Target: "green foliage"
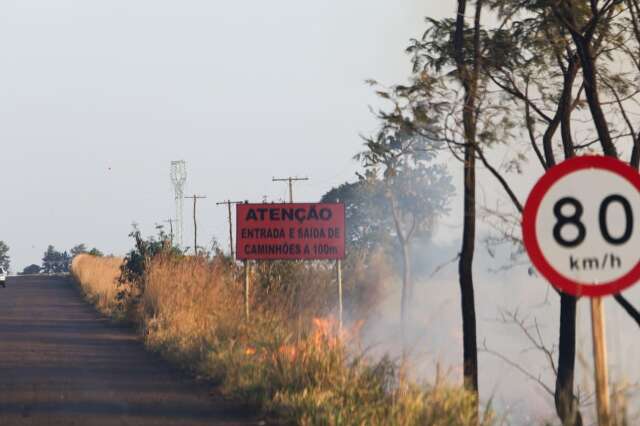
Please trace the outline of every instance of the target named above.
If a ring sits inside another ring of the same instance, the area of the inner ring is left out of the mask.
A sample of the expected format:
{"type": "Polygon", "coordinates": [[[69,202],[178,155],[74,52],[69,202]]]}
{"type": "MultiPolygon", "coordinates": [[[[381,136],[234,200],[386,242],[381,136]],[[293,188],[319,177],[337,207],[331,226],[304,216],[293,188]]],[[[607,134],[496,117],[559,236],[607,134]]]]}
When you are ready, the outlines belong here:
{"type": "Polygon", "coordinates": [[[141,232],[135,226],[134,229],[129,235],[135,242],[134,248],[125,257],[122,264],[119,282],[122,288],[118,295],[118,299],[125,304],[129,304],[131,298],[136,299],[144,292],[145,273],[151,260],[158,255],[163,254],[178,256],[182,255],[181,251],[177,248],[171,245],[171,238],[158,226],[158,237],[153,237],[143,238],[141,232]]]}
{"type": "Polygon", "coordinates": [[[85,244],[80,244],[75,246],[70,250],[71,256],[75,256],[79,254],[87,253],[87,249],[85,244]]]}
{"type": "Polygon", "coordinates": [[[322,196],[321,202],[342,202],[345,206],[346,232],[345,240],[348,246],[347,252],[364,250],[371,251],[379,247],[388,247],[391,243],[391,235],[393,231],[393,224],[390,218],[388,201],[385,195],[385,188],[378,179],[361,179],[352,183],[345,183],[336,188],[332,189],[322,196]]]}
{"type": "Polygon", "coordinates": [[[98,249],[94,247],[87,253],[93,256],[100,257],[104,256],[103,252],[98,249]]]}
{"type": "Polygon", "coordinates": [[[442,115],[448,104],[438,101],[441,89],[438,81],[431,79],[426,73],[414,78],[412,86],[395,86],[386,90],[378,90],[378,94],[392,103],[392,107],[387,111],[381,110],[378,114],[381,124],[380,129],[374,137],[365,138],[365,145],[367,149],[356,156],[367,170],[361,178],[366,184],[379,188],[371,193],[378,195],[382,194],[387,201],[388,207],[381,213],[385,216],[390,228],[392,224],[400,244],[405,245],[414,237],[428,233],[439,216],[446,213],[448,200],[453,193],[453,185],[445,167],[432,164],[443,146],[442,130],[438,123],[443,119],[442,115]]]}
{"type": "Polygon", "coordinates": [[[86,253],[91,255],[100,257],[105,255],[99,249],[95,248],[95,247],[89,250],[86,245],[82,243],[77,245],[73,247],[70,251],[72,257],[77,255],[86,253]]]}
{"type": "Polygon", "coordinates": [[[28,265],[30,266],[25,267],[21,273],[21,274],[25,275],[26,274],[38,274],[41,272],[41,268],[40,266],[35,264],[28,265]]]}
{"type": "Polygon", "coordinates": [[[0,266],[1,266],[6,270],[8,270],[10,263],[10,258],[8,254],[9,250],[9,246],[3,241],[0,241],[0,266]]]}
{"type": "Polygon", "coordinates": [[[436,219],[448,212],[448,203],[454,189],[450,176],[443,165],[427,165],[421,162],[413,168],[405,168],[401,170],[391,179],[387,186],[395,198],[401,212],[406,215],[410,215],[416,222],[416,235],[428,235],[433,229],[436,219]]]}
{"type": "Polygon", "coordinates": [[[68,252],[64,251],[64,252],[57,251],[53,245],[49,245],[43,256],[42,261],[42,273],[64,273],[69,272],[71,257],[68,252]]]}

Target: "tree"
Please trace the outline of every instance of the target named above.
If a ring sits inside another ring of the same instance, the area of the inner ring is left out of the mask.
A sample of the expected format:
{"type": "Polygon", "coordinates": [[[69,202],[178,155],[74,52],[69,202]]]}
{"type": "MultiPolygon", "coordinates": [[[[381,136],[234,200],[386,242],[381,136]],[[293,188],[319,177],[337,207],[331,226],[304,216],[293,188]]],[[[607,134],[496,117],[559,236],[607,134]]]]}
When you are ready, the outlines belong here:
{"type": "Polygon", "coordinates": [[[354,183],[345,183],[336,188],[333,188],[322,197],[321,202],[341,202],[345,204],[346,242],[350,248],[349,252],[355,251],[362,252],[371,252],[380,248],[385,249],[392,245],[393,223],[391,219],[388,202],[385,195],[384,184],[368,172],[354,183]]]}
{"type": "Polygon", "coordinates": [[[463,225],[462,244],[459,261],[459,281],[461,292],[461,305],[463,328],[463,371],[465,388],[478,393],[478,371],[475,302],[473,279],[473,261],[475,250],[476,220],[476,203],[475,199],[476,185],[476,147],[478,143],[476,136],[478,128],[477,123],[478,116],[477,111],[478,98],[481,48],[480,43],[480,21],[483,4],[482,0],[476,0],[472,48],[469,56],[465,48],[465,36],[466,26],[465,22],[466,0],[458,0],[458,6],[453,43],[454,56],[456,65],[457,75],[464,89],[464,106],[461,114],[463,123],[464,177],[463,184],[464,190],[463,225]]]}
{"type": "Polygon", "coordinates": [[[9,246],[3,241],[0,241],[0,266],[4,268],[6,270],[8,270],[10,263],[10,258],[8,254],[9,250],[9,246]]]}
{"type": "Polygon", "coordinates": [[[421,93],[427,81],[431,87],[443,86],[441,90],[428,92],[428,101],[432,106],[423,114],[436,118],[438,122],[431,125],[434,140],[442,141],[463,165],[463,222],[461,248],[458,261],[458,270],[461,295],[461,310],[463,333],[463,365],[464,387],[473,392],[478,393],[478,368],[473,264],[476,238],[476,165],[480,146],[494,142],[498,137],[497,133],[506,120],[494,120],[499,116],[500,106],[495,109],[493,121],[481,114],[486,78],[482,73],[483,37],[481,18],[484,6],[484,0],[476,0],[472,18],[473,26],[469,28],[466,23],[468,0],[458,0],[455,19],[434,20],[427,18],[428,28],[421,40],[413,40],[407,51],[413,55],[414,79],[408,91],[421,93]]]}
{"type": "MultiPolygon", "coordinates": [[[[428,20],[428,29],[421,39],[412,41],[409,52],[413,54],[416,73],[431,71],[443,79],[454,69],[464,88],[462,120],[443,123],[441,137],[456,155],[462,149],[466,166],[479,159],[504,190],[518,216],[522,206],[506,175],[511,172],[536,174],[554,165],[559,160],[586,153],[598,153],[618,157],[624,154],[634,168],[638,168],[640,161],[640,138],[629,109],[640,100],[635,83],[640,75],[640,25],[638,20],[640,9],[638,0],[594,0],[590,2],[549,1],[477,0],[473,30],[464,25],[466,1],[459,0],[456,20],[428,20]],[[510,151],[518,154],[502,168],[494,167],[489,159],[490,150],[498,141],[507,142],[510,151]],[[484,2],[494,15],[495,26],[488,28],[479,26],[480,11],[484,2]],[[482,128],[477,131],[475,144],[469,144],[469,118],[482,128]],[[531,167],[525,168],[527,156],[520,152],[526,148],[541,167],[534,171],[531,167]],[[469,106],[469,95],[474,79],[477,83],[475,109],[469,106]],[[521,137],[513,129],[522,130],[528,139],[526,147],[520,143],[521,137]],[[465,149],[473,147],[472,158],[465,149]],[[579,126],[579,133],[571,129],[579,126]]],[[[560,331],[555,396],[556,412],[564,425],[581,425],[582,420],[574,390],[576,298],[560,293],[560,331]]],[[[640,324],[640,314],[621,294],[615,298],[626,312],[640,324]]],[[[451,107],[445,117],[454,117],[459,102],[453,89],[444,98],[443,103],[451,107]]],[[[504,240],[520,245],[519,237],[506,234],[504,240]]]]}
{"type": "Polygon", "coordinates": [[[100,257],[104,256],[103,252],[98,249],[94,247],[87,253],[93,256],[100,257]]]}
{"type": "MultiPolygon", "coordinates": [[[[617,141],[627,137],[631,142],[630,164],[637,169],[640,158],[638,135],[627,111],[627,104],[638,101],[637,90],[632,92],[633,82],[638,76],[637,54],[640,38],[638,34],[637,5],[635,1],[592,1],[589,5],[565,2],[525,2],[527,19],[517,20],[503,29],[504,34],[491,33],[491,41],[510,38],[516,43],[506,50],[508,60],[489,64],[487,71],[509,100],[522,108],[531,145],[544,169],[555,165],[557,155],[553,146],[555,132],[560,128],[560,144],[564,159],[586,152],[601,152],[605,155],[618,157],[623,150],[617,147],[617,141]],[[586,136],[581,140],[576,140],[571,125],[581,122],[581,132],[586,136]],[[621,67],[617,52],[628,54],[630,67],[621,67]],[[541,123],[544,131],[539,133],[536,128],[541,123]],[[538,148],[537,139],[541,139],[542,149],[538,148]],[[600,144],[600,150],[594,150],[596,144],[600,144]],[[555,112],[548,116],[546,111],[555,112]]],[[[575,352],[576,297],[560,293],[561,305],[560,338],[555,400],[558,415],[564,424],[582,424],[577,398],[573,395],[575,352]]],[[[508,1],[497,4],[500,13],[504,15],[521,11],[523,5],[508,1]]],[[[617,302],[640,324],[639,312],[621,295],[615,295],[617,302]]]]}
{"type": "Polygon", "coordinates": [[[35,274],[39,274],[41,270],[41,268],[40,266],[35,264],[28,265],[30,266],[25,267],[21,273],[22,275],[35,274]]]}
{"type": "MultiPolygon", "coordinates": [[[[330,190],[322,197],[321,202],[341,202],[345,204],[346,240],[351,252],[370,253],[382,249],[387,256],[403,263],[402,256],[397,255],[402,249],[397,237],[397,232],[388,192],[389,188],[388,183],[380,179],[373,170],[367,170],[356,182],[343,184],[330,190]]],[[[406,212],[413,212],[414,217],[424,217],[412,236],[413,240],[429,238],[436,218],[447,211],[447,200],[452,194],[453,188],[446,170],[440,166],[413,168],[407,173],[396,177],[395,184],[404,191],[396,190],[397,194],[403,194],[399,207],[406,212]]]]}
{"type": "Polygon", "coordinates": [[[84,243],[74,246],[70,251],[72,257],[73,257],[79,254],[87,253],[87,249],[84,243]]]}
{"type": "Polygon", "coordinates": [[[171,237],[164,232],[161,226],[156,227],[158,232],[157,238],[152,236],[145,239],[138,228],[134,225],[133,231],[128,235],[134,239],[134,248],[126,255],[120,268],[121,272],[119,283],[122,285],[129,283],[133,285],[133,288],[122,287],[118,295],[118,299],[122,301],[129,298],[137,298],[144,292],[144,277],[150,262],[156,256],[163,254],[174,256],[180,256],[182,252],[171,244],[171,237]]]}
{"type": "MultiPolygon", "coordinates": [[[[411,267],[411,244],[414,236],[430,232],[436,219],[447,211],[448,200],[453,190],[450,177],[444,167],[431,164],[441,146],[433,136],[437,130],[434,124],[439,115],[436,108],[426,98],[429,92],[436,89],[427,80],[421,85],[411,90],[403,86],[396,86],[386,90],[377,90],[378,95],[392,103],[391,111],[379,110],[378,117],[381,122],[381,128],[374,137],[366,138],[366,150],[356,156],[368,171],[364,179],[370,182],[380,178],[395,236],[399,244],[402,262],[401,316],[403,329],[407,323],[412,290],[411,267]]],[[[371,85],[378,86],[376,82],[371,81],[371,85]]]]}
{"type": "Polygon", "coordinates": [[[54,246],[49,245],[47,249],[44,254],[42,261],[42,273],[64,273],[69,271],[69,267],[71,259],[71,256],[66,252],[60,252],[56,250],[54,246]]]}

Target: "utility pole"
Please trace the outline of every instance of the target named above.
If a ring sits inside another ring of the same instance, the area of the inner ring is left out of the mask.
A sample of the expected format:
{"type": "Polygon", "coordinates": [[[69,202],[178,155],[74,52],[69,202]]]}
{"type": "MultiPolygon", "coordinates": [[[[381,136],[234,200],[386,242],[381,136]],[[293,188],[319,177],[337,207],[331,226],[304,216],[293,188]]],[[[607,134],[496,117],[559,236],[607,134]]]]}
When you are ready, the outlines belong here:
{"type": "Polygon", "coordinates": [[[174,245],[174,236],[173,223],[173,219],[171,218],[168,219],[163,222],[170,224],[170,238],[172,246],[174,245]]]}
{"type": "Polygon", "coordinates": [[[227,205],[228,209],[228,214],[229,234],[230,256],[233,260],[234,256],[233,233],[232,213],[231,208],[231,204],[239,204],[248,202],[246,201],[238,201],[224,200],[226,201],[217,202],[216,205],[227,205]]]}
{"type": "Polygon", "coordinates": [[[273,183],[274,182],[288,182],[289,188],[289,202],[293,204],[293,182],[296,181],[306,181],[310,179],[307,177],[292,177],[290,176],[286,178],[272,178],[273,183]]]}
{"type": "Polygon", "coordinates": [[[199,195],[193,194],[195,195],[184,197],[188,199],[193,199],[193,210],[194,232],[194,252],[197,257],[198,252],[197,249],[198,249],[197,242],[197,223],[196,210],[197,200],[199,199],[203,199],[208,198],[205,196],[199,195]]]}

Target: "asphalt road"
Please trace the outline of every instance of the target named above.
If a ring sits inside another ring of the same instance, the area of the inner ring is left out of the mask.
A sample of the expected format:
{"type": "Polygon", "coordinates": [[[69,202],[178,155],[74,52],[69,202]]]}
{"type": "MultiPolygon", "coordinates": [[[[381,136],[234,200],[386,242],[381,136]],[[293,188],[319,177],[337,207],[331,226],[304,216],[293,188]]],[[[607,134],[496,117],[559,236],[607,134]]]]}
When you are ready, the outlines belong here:
{"type": "Polygon", "coordinates": [[[217,397],[210,395],[211,387],[197,383],[154,355],[145,351],[141,342],[131,330],[111,324],[84,301],[73,283],[68,278],[31,276],[10,278],[6,289],[0,288],[0,425],[243,425],[258,424],[249,414],[217,397]]]}

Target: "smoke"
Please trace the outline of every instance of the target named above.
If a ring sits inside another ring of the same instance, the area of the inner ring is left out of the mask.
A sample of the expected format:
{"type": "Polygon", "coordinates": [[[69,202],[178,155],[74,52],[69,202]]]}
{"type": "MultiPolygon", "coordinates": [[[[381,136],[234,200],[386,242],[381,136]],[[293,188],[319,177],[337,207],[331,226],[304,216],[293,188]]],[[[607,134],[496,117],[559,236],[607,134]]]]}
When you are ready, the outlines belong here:
{"type": "MultiPolygon", "coordinates": [[[[524,425],[557,422],[552,393],[555,388],[555,377],[550,360],[556,362],[559,319],[559,297],[548,283],[530,271],[528,264],[504,268],[512,262],[508,250],[499,250],[492,257],[479,245],[476,255],[474,269],[479,358],[479,381],[481,401],[490,403],[507,424],[524,425]],[[540,349],[535,346],[543,346],[551,352],[551,359],[540,349]],[[528,339],[523,326],[535,341],[528,339]]],[[[406,332],[410,356],[410,373],[418,380],[433,381],[438,371],[446,373],[446,378],[453,383],[462,383],[462,337],[459,288],[457,278],[457,262],[453,261],[459,250],[459,243],[423,243],[413,247],[414,287],[410,320],[406,332]]],[[[639,394],[633,384],[640,382],[640,364],[635,362],[640,354],[640,328],[610,297],[606,302],[607,334],[611,386],[625,383],[632,386],[624,393],[629,409],[629,419],[637,418],[640,405],[639,394]]],[[[362,333],[362,343],[372,357],[388,354],[399,360],[403,351],[400,317],[400,283],[395,281],[362,333]]],[[[575,384],[581,400],[581,409],[586,419],[595,419],[589,301],[585,297],[578,302],[577,352],[575,384]]],[[[640,287],[626,293],[631,301],[640,300],[640,287]]]]}

